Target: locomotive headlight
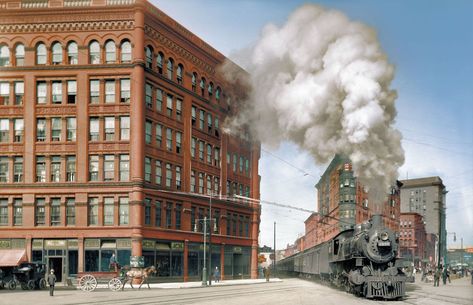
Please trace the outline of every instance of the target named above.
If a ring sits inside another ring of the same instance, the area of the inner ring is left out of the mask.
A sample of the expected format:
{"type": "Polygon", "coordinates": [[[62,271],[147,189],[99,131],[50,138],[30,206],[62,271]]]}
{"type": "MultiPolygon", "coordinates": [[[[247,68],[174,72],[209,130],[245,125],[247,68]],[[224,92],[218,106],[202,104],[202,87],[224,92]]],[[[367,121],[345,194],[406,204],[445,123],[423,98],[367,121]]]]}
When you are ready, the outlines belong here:
{"type": "Polygon", "coordinates": [[[386,241],[388,240],[389,236],[387,232],[384,232],[380,234],[380,236],[381,240],[386,241]]]}

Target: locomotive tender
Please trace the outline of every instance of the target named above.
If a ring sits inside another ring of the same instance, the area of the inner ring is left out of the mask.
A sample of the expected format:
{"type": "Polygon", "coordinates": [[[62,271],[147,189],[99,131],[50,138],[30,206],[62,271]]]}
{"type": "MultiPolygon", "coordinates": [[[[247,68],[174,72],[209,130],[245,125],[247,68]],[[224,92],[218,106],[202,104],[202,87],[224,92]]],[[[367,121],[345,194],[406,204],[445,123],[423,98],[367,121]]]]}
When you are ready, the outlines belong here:
{"type": "Polygon", "coordinates": [[[373,215],[371,219],[358,225],[353,229],[343,231],[329,241],[320,244],[282,260],[277,265],[278,271],[285,272],[289,275],[296,275],[309,278],[318,278],[324,281],[328,281],[339,287],[343,287],[349,292],[368,298],[395,299],[405,297],[406,282],[413,282],[413,278],[406,275],[396,264],[399,240],[397,234],[382,224],[382,215],[373,215]]]}

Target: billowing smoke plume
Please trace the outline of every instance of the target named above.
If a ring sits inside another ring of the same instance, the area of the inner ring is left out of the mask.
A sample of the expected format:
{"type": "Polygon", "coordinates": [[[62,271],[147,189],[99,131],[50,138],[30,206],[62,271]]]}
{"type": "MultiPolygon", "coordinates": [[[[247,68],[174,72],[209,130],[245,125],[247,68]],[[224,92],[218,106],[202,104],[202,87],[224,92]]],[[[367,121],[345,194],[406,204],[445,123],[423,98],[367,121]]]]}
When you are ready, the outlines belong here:
{"type": "Polygon", "coordinates": [[[249,75],[238,72],[232,64],[228,64],[222,69],[228,81],[234,84],[244,83],[250,87],[244,97],[240,97],[242,105],[239,112],[227,125],[230,130],[237,130],[239,126],[248,125],[256,138],[268,145],[276,145],[283,141],[290,141],[309,151],[318,163],[326,163],[338,153],[349,157],[353,163],[355,173],[370,190],[370,195],[377,194],[378,199],[384,198],[389,186],[395,182],[398,168],[404,161],[400,133],[392,127],[396,114],[394,104],[397,94],[389,87],[394,75],[394,69],[381,49],[374,30],[363,24],[351,21],[342,13],[313,5],[304,5],[291,14],[284,26],[266,25],[259,41],[249,50],[245,50],[246,62],[242,63],[249,75]]]}

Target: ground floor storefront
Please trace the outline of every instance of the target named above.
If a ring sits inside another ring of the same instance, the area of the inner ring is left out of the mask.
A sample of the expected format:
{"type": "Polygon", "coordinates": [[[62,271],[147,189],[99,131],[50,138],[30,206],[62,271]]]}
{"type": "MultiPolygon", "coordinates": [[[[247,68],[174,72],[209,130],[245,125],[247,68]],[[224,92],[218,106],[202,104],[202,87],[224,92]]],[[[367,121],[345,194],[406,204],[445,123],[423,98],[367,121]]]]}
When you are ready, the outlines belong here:
{"type": "MultiPolygon", "coordinates": [[[[145,267],[154,265],[158,273],[152,277],[151,282],[182,281],[192,281],[202,279],[205,255],[205,268],[213,270],[219,268],[222,279],[233,279],[250,278],[251,270],[251,247],[245,246],[213,243],[211,248],[206,244],[196,242],[153,239],[142,239],[141,244],[142,249],[141,254],[145,267]],[[211,252],[210,267],[209,265],[209,256],[211,252]]],[[[129,266],[132,255],[132,240],[128,238],[105,238],[47,239],[40,238],[22,239],[0,239],[0,248],[13,251],[24,250],[27,258],[33,262],[44,262],[49,270],[54,269],[59,282],[65,282],[69,279],[74,279],[80,272],[105,272],[110,271],[110,259],[114,253],[119,266],[129,266]]]]}

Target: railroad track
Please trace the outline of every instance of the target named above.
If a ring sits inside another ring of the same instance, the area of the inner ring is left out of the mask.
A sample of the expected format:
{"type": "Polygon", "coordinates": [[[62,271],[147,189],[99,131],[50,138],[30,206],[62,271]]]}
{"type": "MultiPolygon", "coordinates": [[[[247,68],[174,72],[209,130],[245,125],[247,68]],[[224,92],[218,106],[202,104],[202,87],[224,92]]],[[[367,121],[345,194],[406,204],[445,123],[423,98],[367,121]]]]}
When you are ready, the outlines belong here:
{"type": "MultiPolygon", "coordinates": [[[[174,292],[179,291],[179,294],[161,294],[156,290],[152,290],[156,293],[151,296],[139,296],[135,294],[131,295],[135,291],[125,291],[122,295],[124,298],[108,300],[102,300],[94,301],[90,300],[78,302],[66,303],[69,305],[83,305],[87,304],[106,305],[130,304],[130,300],[134,304],[173,304],[171,305],[197,303],[200,301],[221,300],[227,298],[238,297],[242,296],[242,291],[234,289],[234,286],[222,287],[221,286],[211,292],[207,289],[204,289],[200,292],[196,292],[198,289],[186,289],[174,290],[174,292]],[[223,289],[226,289],[223,291],[217,291],[223,289]]],[[[255,295],[276,292],[292,291],[301,287],[296,285],[278,287],[263,285],[258,285],[259,287],[255,286],[249,289],[245,288],[243,292],[246,295],[255,295]]]]}

